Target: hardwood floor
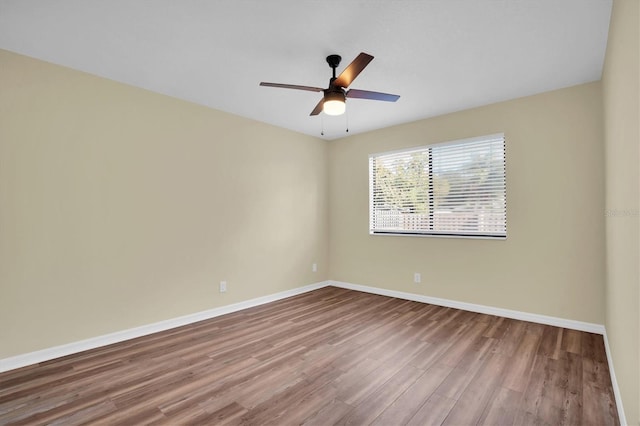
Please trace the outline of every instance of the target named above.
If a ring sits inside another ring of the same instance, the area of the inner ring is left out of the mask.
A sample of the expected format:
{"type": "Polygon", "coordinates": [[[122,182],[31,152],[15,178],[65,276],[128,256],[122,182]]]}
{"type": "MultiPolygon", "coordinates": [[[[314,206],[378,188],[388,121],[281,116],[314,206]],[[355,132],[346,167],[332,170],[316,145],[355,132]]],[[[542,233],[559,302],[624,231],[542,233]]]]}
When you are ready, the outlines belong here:
{"type": "Polygon", "coordinates": [[[602,337],[598,335],[330,287],[176,329],[0,374],[0,424],[133,424],[362,425],[506,425],[510,424],[597,425],[619,424],[602,337]]]}

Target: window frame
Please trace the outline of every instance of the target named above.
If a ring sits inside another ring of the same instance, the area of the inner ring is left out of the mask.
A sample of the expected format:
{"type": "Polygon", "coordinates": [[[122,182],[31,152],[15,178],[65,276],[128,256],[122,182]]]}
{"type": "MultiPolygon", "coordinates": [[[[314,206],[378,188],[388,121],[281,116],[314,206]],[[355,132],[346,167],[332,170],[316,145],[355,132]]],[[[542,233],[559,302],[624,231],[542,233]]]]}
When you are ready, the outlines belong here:
{"type": "Polygon", "coordinates": [[[506,139],[504,133],[493,134],[469,138],[453,140],[425,145],[369,154],[368,158],[369,180],[369,236],[398,236],[421,237],[452,238],[507,240],[507,177],[506,162],[507,152],[506,139]],[[504,234],[500,233],[475,234],[460,232],[429,230],[431,231],[413,230],[406,230],[382,231],[374,229],[374,184],[373,159],[378,157],[396,154],[403,154],[415,152],[427,152],[429,157],[429,172],[428,195],[429,205],[428,209],[430,226],[433,226],[434,206],[433,152],[432,148],[443,147],[451,145],[458,145],[471,144],[484,141],[489,142],[497,139],[502,141],[503,146],[504,182],[504,234]]]}

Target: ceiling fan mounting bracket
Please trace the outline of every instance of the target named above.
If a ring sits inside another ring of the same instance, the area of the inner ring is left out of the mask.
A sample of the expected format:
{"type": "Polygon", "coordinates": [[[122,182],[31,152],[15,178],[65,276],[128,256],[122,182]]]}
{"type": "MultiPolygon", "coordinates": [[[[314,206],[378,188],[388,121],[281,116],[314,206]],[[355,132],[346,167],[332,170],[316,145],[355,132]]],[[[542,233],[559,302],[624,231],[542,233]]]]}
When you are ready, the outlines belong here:
{"type": "Polygon", "coordinates": [[[340,55],[336,55],[335,54],[327,56],[326,60],[330,67],[334,69],[338,67],[342,59],[340,55]]]}

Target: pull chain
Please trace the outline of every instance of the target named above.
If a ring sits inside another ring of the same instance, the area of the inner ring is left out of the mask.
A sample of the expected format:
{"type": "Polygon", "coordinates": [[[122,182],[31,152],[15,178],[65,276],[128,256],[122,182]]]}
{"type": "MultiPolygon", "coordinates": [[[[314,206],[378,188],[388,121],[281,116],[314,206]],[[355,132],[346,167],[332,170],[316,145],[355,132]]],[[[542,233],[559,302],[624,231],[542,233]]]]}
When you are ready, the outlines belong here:
{"type": "MultiPolygon", "coordinates": [[[[349,133],[349,122],[348,111],[345,111],[345,124],[346,126],[345,133],[349,133]]],[[[321,118],[321,130],[320,135],[323,136],[324,136],[324,113],[320,113],[322,114],[319,114],[321,118]]]]}
{"type": "Polygon", "coordinates": [[[346,133],[350,132],[349,131],[349,122],[348,115],[348,111],[349,110],[345,111],[346,127],[346,133]]]}

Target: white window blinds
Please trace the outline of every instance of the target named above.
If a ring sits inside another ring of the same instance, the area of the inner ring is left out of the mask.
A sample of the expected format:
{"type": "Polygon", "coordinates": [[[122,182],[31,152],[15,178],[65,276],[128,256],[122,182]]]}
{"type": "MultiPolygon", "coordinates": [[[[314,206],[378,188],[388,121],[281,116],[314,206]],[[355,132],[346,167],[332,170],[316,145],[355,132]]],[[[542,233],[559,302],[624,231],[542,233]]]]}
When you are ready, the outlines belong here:
{"type": "Polygon", "coordinates": [[[502,238],[506,237],[505,139],[503,134],[494,135],[384,153],[369,155],[370,197],[370,234],[402,234],[502,238]]]}

